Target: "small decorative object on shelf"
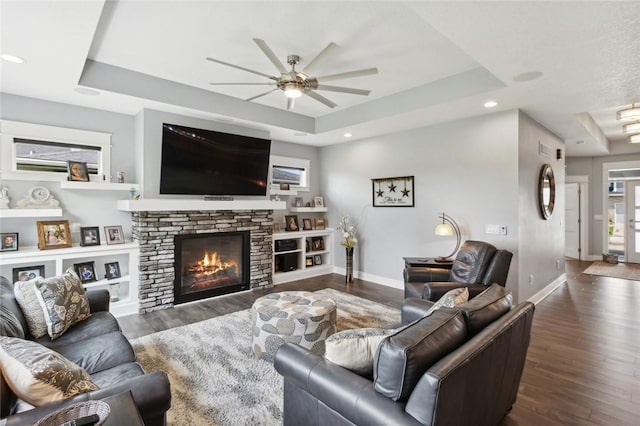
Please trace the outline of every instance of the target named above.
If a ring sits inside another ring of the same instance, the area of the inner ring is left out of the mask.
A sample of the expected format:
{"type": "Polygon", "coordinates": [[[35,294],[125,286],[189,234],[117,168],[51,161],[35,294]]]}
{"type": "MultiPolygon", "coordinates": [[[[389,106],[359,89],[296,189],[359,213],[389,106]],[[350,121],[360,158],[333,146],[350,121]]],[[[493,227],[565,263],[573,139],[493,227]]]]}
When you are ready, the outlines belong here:
{"type": "Polygon", "coordinates": [[[123,233],[122,226],[106,226],[104,227],[106,239],[108,245],[117,244],[122,244],[125,242],[123,233]]]}
{"type": "Polygon", "coordinates": [[[41,186],[34,186],[28,190],[27,195],[22,199],[17,201],[16,207],[21,209],[38,208],[47,209],[59,207],[59,202],[52,197],[48,188],[41,186]]]}
{"type": "Polygon", "coordinates": [[[279,185],[279,189],[285,191],[291,190],[290,189],[290,184],[286,183],[280,183],[279,185]]]}
{"type": "Polygon", "coordinates": [[[306,261],[305,263],[306,267],[312,267],[314,265],[312,256],[311,258],[310,256],[306,257],[306,261]]]}
{"type": "Polygon", "coordinates": [[[296,197],[294,200],[294,206],[297,207],[303,207],[304,203],[303,198],[301,197],[296,197]]]}
{"type": "Polygon", "coordinates": [[[74,161],[67,161],[68,172],[69,174],[67,179],[70,181],[76,181],[89,182],[89,177],[88,170],[86,162],[74,161]]]}
{"type": "Polygon", "coordinates": [[[121,277],[121,273],[120,269],[119,262],[115,262],[105,263],[105,278],[110,279],[114,279],[119,278],[121,277]]]}
{"type": "Polygon", "coordinates": [[[124,172],[122,171],[117,171],[117,183],[124,183],[124,172]]]}
{"type": "Polygon", "coordinates": [[[80,246],[99,246],[101,242],[100,243],[99,227],[96,226],[92,227],[80,227],[80,246]]]}
{"type": "Polygon", "coordinates": [[[40,250],[63,248],[71,247],[71,236],[69,226],[69,222],[66,220],[60,220],[56,221],[37,221],[38,245],[40,250]]]}
{"type": "Polygon", "coordinates": [[[354,249],[358,242],[356,235],[357,235],[357,228],[351,224],[349,217],[345,215],[343,215],[337,228],[339,230],[343,233],[343,240],[341,243],[346,249],[346,272],[345,281],[349,283],[353,282],[353,257],[354,249]]]}
{"type": "Polygon", "coordinates": [[[108,289],[110,297],[110,301],[113,302],[119,301],[119,299],[120,283],[110,283],[108,289]]]}
{"type": "Polygon", "coordinates": [[[312,222],[310,218],[303,218],[303,230],[312,230],[312,222]]]}
{"type": "Polygon", "coordinates": [[[8,188],[3,186],[0,190],[0,209],[7,209],[11,207],[9,207],[10,201],[10,199],[8,195],[8,188]]]}
{"type": "Polygon", "coordinates": [[[77,274],[80,279],[81,283],[85,283],[92,282],[97,280],[96,277],[94,260],[89,262],[74,264],[74,268],[77,274]]]}
{"type": "Polygon", "coordinates": [[[297,215],[285,215],[285,220],[286,226],[285,230],[288,231],[299,231],[298,219],[297,215]]]}
{"type": "Polygon", "coordinates": [[[312,237],[312,251],[321,251],[325,249],[324,241],[324,237],[312,237]]]}
{"type": "Polygon", "coordinates": [[[44,278],[45,270],[45,265],[35,265],[37,266],[32,266],[13,268],[13,283],[20,281],[25,282],[34,279],[39,276],[44,278]]]}
{"type": "Polygon", "coordinates": [[[322,196],[318,196],[314,197],[314,207],[324,207],[324,200],[322,196]]]}
{"type": "Polygon", "coordinates": [[[19,248],[19,239],[18,241],[19,233],[0,233],[0,252],[11,251],[17,251],[19,248]]]}
{"type": "Polygon", "coordinates": [[[315,221],[315,229],[318,230],[324,230],[325,228],[325,222],[324,218],[316,218],[315,221]]]}

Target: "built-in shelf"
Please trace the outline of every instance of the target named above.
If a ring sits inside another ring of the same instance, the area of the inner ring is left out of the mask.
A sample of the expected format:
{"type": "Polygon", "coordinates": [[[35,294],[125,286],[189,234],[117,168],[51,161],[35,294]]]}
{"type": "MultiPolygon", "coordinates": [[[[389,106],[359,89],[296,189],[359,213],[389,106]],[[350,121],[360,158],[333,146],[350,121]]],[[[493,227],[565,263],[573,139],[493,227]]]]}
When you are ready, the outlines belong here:
{"type": "Polygon", "coordinates": [[[99,182],[90,182],[68,181],[60,181],[60,188],[64,189],[85,190],[97,190],[120,191],[128,191],[133,190],[137,191],[141,188],[139,184],[131,183],[121,183],[99,182]]]}
{"type": "Polygon", "coordinates": [[[273,233],[273,239],[276,240],[294,238],[306,237],[321,236],[334,233],[334,228],[327,228],[320,230],[308,230],[289,232],[279,232],[273,233]]]}
{"type": "Polygon", "coordinates": [[[229,210],[286,210],[286,203],[283,201],[261,200],[234,200],[228,201],[184,199],[142,199],[140,200],[118,200],[117,207],[119,210],[132,212],[137,211],[206,211],[229,210]]]}
{"type": "Polygon", "coordinates": [[[128,282],[130,279],[128,275],[115,279],[101,279],[96,281],[85,283],[82,284],[84,288],[89,289],[91,288],[102,287],[123,282],[128,282]]]}
{"type": "Polygon", "coordinates": [[[333,245],[333,235],[335,230],[331,228],[327,228],[322,230],[313,230],[290,232],[278,232],[273,234],[273,257],[274,261],[273,278],[274,284],[278,284],[325,274],[333,272],[333,263],[331,249],[333,245]],[[296,266],[294,270],[286,271],[276,271],[278,260],[281,256],[295,256],[295,260],[296,266]],[[295,240],[296,248],[292,250],[280,251],[275,251],[277,240],[295,240]],[[323,240],[324,249],[315,251],[308,247],[308,243],[314,237],[321,237],[323,240]],[[306,261],[308,257],[312,258],[315,256],[321,256],[322,265],[306,265],[306,261]]]}
{"type": "Polygon", "coordinates": [[[297,195],[298,191],[296,190],[287,190],[273,189],[269,191],[270,195],[297,195]]]}
{"type": "Polygon", "coordinates": [[[118,254],[125,253],[138,248],[138,244],[134,242],[129,243],[109,245],[104,244],[97,246],[74,246],[67,248],[40,250],[35,246],[22,247],[17,251],[3,252],[0,264],[19,259],[29,259],[40,260],[40,258],[50,258],[67,257],[71,256],[76,257],[86,257],[97,253],[104,254],[118,254]]]}
{"type": "Polygon", "coordinates": [[[62,209],[58,208],[53,209],[0,209],[0,218],[26,218],[49,217],[62,217],[62,209]]]}
{"type": "Polygon", "coordinates": [[[292,212],[303,213],[318,213],[325,212],[329,211],[327,207],[290,207],[290,211],[292,212]]]}

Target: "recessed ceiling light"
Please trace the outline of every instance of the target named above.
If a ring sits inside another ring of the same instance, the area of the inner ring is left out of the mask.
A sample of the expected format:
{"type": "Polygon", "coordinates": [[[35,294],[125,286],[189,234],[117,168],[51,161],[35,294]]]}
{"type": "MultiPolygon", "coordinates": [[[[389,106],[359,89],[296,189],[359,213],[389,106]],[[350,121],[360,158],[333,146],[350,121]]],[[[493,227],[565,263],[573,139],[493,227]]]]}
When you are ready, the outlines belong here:
{"type": "Polygon", "coordinates": [[[24,60],[21,58],[17,56],[9,54],[1,54],[0,57],[3,60],[8,62],[15,63],[19,64],[24,63],[24,60]]]}
{"type": "Polygon", "coordinates": [[[623,125],[623,133],[632,133],[630,134],[640,133],[640,121],[636,122],[630,123],[623,125]]]}
{"type": "Polygon", "coordinates": [[[483,104],[483,106],[486,108],[492,108],[498,105],[496,101],[488,101],[483,104]]]}
{"type": "Polygon", "coordinates": [[[538,79],[538,78],[542,77],[543,73],[541,72],[536,71],[532,72],[527,72],[519,74],[513,77],[513,81],[516,82],[526,82],[538,79]]]}
{"type": "Polygon", "coordinates": [[[635,134],[630,136],[629,137],[628,139],[629,143],[640,143],[640,134],[635,134]]]}
{"type": "Polygon", "coordinates": [[[578,145],[583,144],[584,144],[584,140],[578,140],[574,142],[578,145]]]}
{"type": "Polygon", "coordinates": [[[100,95],[100,92],[97,91],[92,89],[82,87],[78,87],[74,89],[74,91],[80,94],[86,95],[89,96],[96,96],[100,95]]]}
{"type": "Polygon", "coordinates": [[[347,132],[347,133],[344,134],[345,139],[346,138],[349,138],[353,136],[352,134],[347,132]]]}

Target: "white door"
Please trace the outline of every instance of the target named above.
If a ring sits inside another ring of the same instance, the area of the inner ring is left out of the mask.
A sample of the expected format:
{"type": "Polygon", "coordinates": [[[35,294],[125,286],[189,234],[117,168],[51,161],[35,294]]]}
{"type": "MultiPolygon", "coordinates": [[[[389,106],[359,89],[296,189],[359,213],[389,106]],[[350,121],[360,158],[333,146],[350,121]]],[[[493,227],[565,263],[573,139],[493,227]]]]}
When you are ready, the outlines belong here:
{"type": "Polygon", "coordinates": [[[640,180],[625,181],[626,216],[627,220],[625,236],[625,246],[626,262],[640,263],[640,180]]]}
{"type": "Polygon", "coordinates": [[[565,256],[577,259],[581,259],[581,234],[580,230],[581,218],[581,204],[580,193],[581,189],[579,183],[565,183],[565,256]]]}

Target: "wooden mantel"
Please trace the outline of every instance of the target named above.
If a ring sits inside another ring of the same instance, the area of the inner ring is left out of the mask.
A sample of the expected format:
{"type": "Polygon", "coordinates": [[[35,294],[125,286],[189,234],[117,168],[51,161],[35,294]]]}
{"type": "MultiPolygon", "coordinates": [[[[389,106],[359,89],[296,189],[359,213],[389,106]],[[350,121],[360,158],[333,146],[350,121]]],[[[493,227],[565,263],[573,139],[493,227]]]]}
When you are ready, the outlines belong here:
{"type": "Polygon", "coordinates": [[[286,210],[286,201],[274,201],[265,199],[261,200],[234,200],[228,201],[185,199],[141,199],[139,200],[117,200],[117,206],[118,210],[131,212],[142,211],[209,211],[232,210],[286,210]]]}

